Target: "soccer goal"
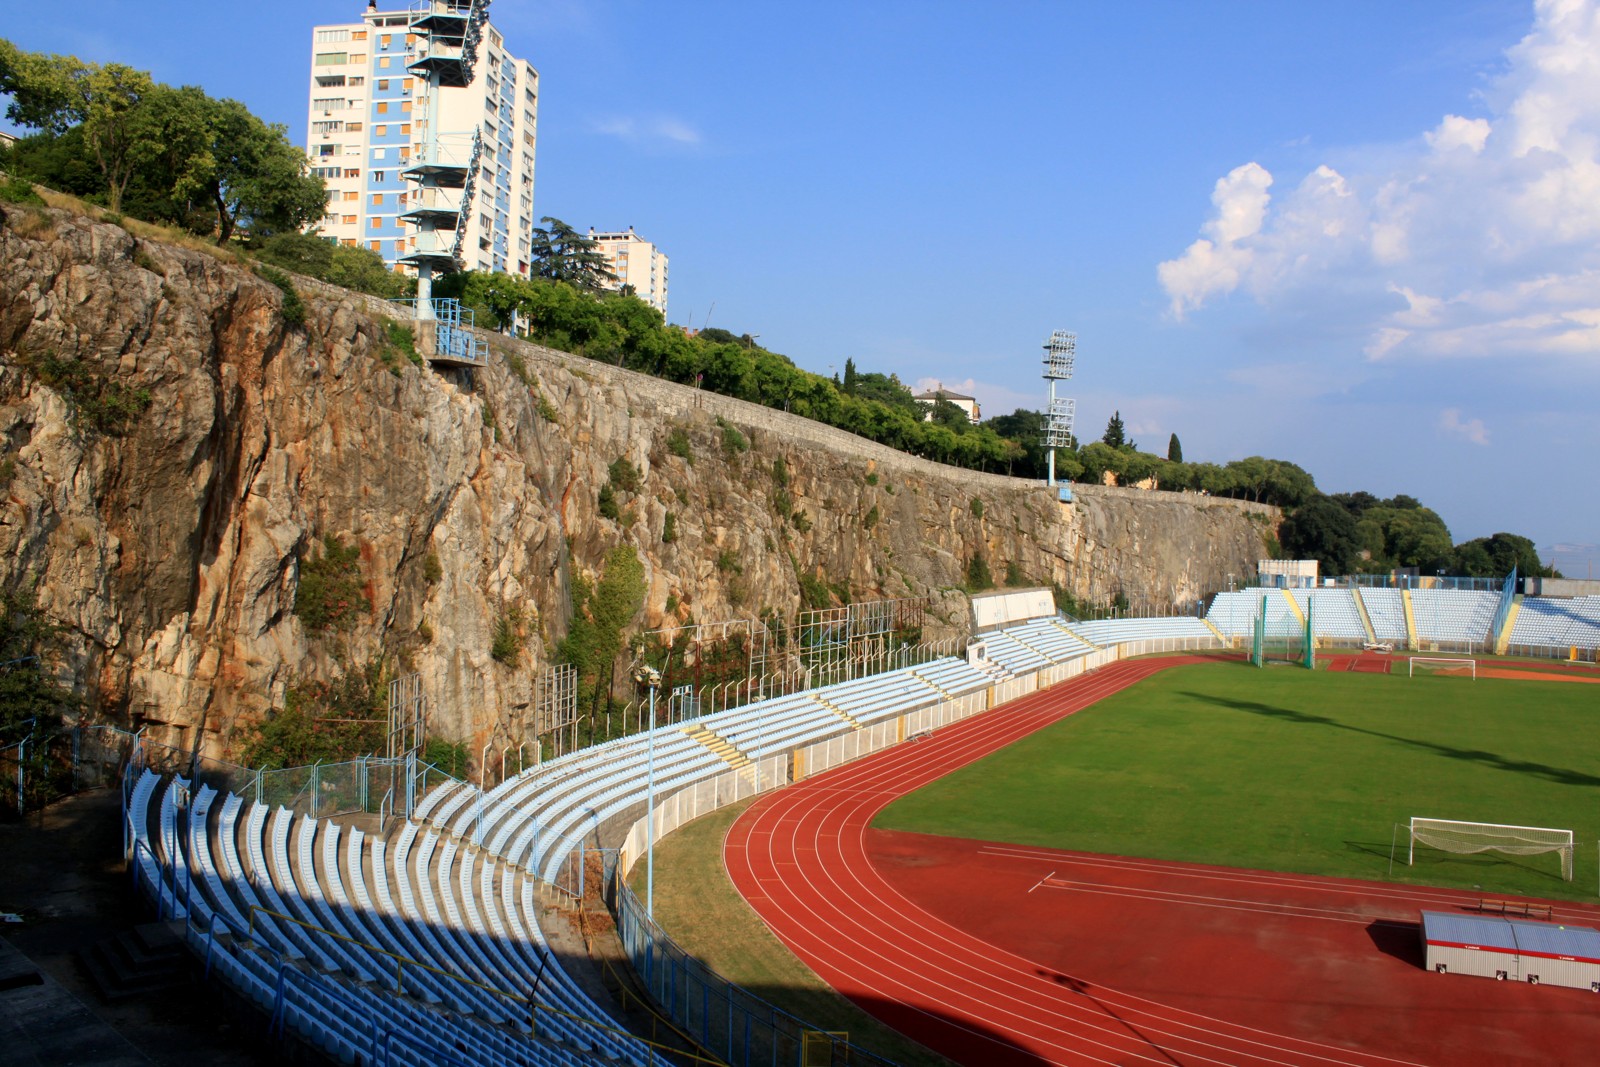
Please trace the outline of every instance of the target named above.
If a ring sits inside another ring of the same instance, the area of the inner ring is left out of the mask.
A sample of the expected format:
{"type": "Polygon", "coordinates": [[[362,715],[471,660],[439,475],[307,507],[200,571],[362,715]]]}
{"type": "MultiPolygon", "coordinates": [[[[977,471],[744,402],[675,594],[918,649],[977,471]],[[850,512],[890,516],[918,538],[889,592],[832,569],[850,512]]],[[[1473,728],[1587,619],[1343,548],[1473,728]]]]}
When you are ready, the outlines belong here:
{"type": "Polygon", "coordinates": [[[1409,822],[1407,864],[1414,864],[1417,845],[1457,854],[1473,854],[1493,851],[1513,855],[1532,855],[1554,852],[1560,853],[1563,879],[1572,882],[1574,875],[1574,833],[1570,830],[1413,817],[1409,822]]]}
{"type": "Polygon", "coordinates": [[[1437,675],[1476,678],[1476,661],[1470,658],[1416,657],[1408,657],[1408,677],[1415,677],[1419,675],[1437,675]]]}

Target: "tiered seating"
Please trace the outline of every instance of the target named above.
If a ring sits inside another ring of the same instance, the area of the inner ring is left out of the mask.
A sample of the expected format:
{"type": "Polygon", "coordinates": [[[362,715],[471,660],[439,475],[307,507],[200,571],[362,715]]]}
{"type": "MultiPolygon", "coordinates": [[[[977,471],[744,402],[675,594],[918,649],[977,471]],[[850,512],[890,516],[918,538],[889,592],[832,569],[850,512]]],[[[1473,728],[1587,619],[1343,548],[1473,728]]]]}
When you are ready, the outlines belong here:
{"type": "Polygon", "coordinates": [[[1513,625],[1510,640],[1511,646],[1530,646],[1563,649],[1573,647],[1600,648],[1600,595],[1571,598],[1529,597],[1523,600],[1513,625]]]}
{"type": "Polygon", "coordinates": [[[1365,642],[1368,636],[1353,598],[1348,588],[1292,589],[1291,594],[1304,613],[1309,605],[1314,636],[1365,642]]]}
{"type": "Polygon", "coordinates": [[[985,634],[983,638],[989,660],[998,664],[1013,675],[1020,675],[1035,672],[1053,665],[1052,661],[1037,651],[1024,645],[1004,630],[985,634]]]}
{"type": "Polygon", "coordinates": [[[1280,590],[1275,588],[1251,588],[1217,593],[1206,618],[1223,633],[1230,637],[1249,637],[1253,635],[1255,620],[1260,613],[1263,597],[1266,603],[1266,625],[1268,634],[1282,634],[1298,632],[1303,625],[1280,590]]]}
{"type": "Polygon", "coordinates": [[[1433,642],[1441,641],[1481,645],[1490,639],[1490,631],[1500,599],[1499,593],[1465,590],[1430,590],[1411,591],[1413,616],[1419,640],[1433,642]]]}
{"type": "Polygon", "coordinates": [[[532,919],[532,882],[488,857],[477,857],[414,823],[402,824],[393,869],[385,864],[384,841],[251,803],[242,824],[251,872],[245,873],[237,844],[242,802],[233,795],[217,806],[215,791],[203,786],[186,808],[186,784],[174,779],[160,791],[160,840],[151,838],[148,812],[157,792],[156,777],[148,772],[136,783],[129,823],[135,839],[160,861],[166,889],[194,919],[191,936],[230,985],[265,1009],[279,1011],[285,1024],[338,1063],[375,1063],[386,1043],[392,1062],[422,1064],[442,1062],[571,1067],[601,1061],[642,1065],[650,1059],[644,1045],[554,1012],[540,1012],[538,1038],[530,1035],[524,1007],[482,989],[410,966],[401,970],[406,997],[391,996],[395,953],[522,995],[538,986],[539,1001],[580,1017],[603,1017],[559,967],[540,966],[552,958],[532,919]],[[257,911],[252,941],[244,938],[250,906],[258,902],[311,925],[282,924],[257,911]],[[421,901],[426,920],[399,912],[390,898],[391,872],[404,897],[421,901]],[[305,946],[315,970],[297,962],[305,946]],[[382,904],[375,907],[370,889],[375,885],[382,904]]]}
{"type": "Polygon", "coordinates": [[[1203,620],[1190,616],[1177,616],[1164,618],[1114,619],[1097,620],[1074,624],[1073,628],[1079,636],[1095,645],[1103,647],[1129,641],[1176,639],[1209,639],[1215,643],[1216,636],[1203,620]]]}
{"type": "Polygon", "coordinates": [[[1055,663],[1060,663],[1094,651],[1092,646],[1063,624],[1053,619],[1040,619],[1019,627],[1010,628],[1008,632],[1027,645],[1048,657],[1055,663]]]}
{"type": "Polygon", "coordinates": [[[1372,624],[1375,637],[1378,641],[1394,643],[1402,647],[1409,639],[1401,590],[1382,588],[1364,588],[1359,592],[1372,624]]]}

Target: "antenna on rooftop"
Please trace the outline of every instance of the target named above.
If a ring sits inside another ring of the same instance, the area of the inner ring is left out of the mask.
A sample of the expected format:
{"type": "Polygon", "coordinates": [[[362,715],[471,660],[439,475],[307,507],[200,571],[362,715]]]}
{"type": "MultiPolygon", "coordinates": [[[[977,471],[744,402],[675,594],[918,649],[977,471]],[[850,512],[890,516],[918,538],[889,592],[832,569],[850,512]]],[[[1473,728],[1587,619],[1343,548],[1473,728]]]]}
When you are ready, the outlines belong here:
{"type": "Polygon", "coordinates": [[[1070,379],[1074,371],[1076,336],[1071,331],[1055,330],[1044,346],[1044,367],[1043,376],[1049,383],[1049,403],[1043,430],[1043,443],[1048,452],[1048,485],[1055,487],[1055,448],[1070,447],[1075,416],[1075,399],[1056,396],[1056,382],[1070,379]]]}

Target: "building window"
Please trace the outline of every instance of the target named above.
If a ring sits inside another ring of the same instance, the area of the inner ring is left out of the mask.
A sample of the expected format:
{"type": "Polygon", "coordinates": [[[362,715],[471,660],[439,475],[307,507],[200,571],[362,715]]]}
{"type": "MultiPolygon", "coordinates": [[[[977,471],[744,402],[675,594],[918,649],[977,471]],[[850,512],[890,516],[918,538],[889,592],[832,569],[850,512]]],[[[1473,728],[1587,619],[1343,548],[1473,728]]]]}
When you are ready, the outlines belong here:
{"type": "Polygon", "coordinates": [[[387,179],[386,172],[381,170],[372,172],[372,179],[375,184],[383,184],[387,179]]]}
{"type": "Polygon", "coordinates": [[[365,41],[368,35],[366,30],[358,30],[353,32],[352,39],[354,40],[361,41],[365,41]]]}
{"type": "Polygon", "coordinates": [[[342,43],[350,40],[350,33],[347,29],[339,28],[317,29],[315,36],[316,43],[342,43]]]}
{"type": "Polygon", "coordinates": [[[381,102],[381,101],[376,104],[376,114],[387,114],[388,106],[386,102],[381,102]]]}
{"type": "Polygon", "coordinates": [[[353,76],[348,79],[348,84],[353,87],[364,86],[364,76],[353,76]]]}
{"type": "Polygon", "coordinates": [[[346,126],[347,131],[354,132],[360,132],[363,128],[363,123],[358,121],[348,123],[346,126]]]}
{"type": "Polygon", "coordinates": [[[388,91],[390,86],[390,79],[379,79],[377,83],[377,87],[379,91],[388,91]]]}
{"type": "Polygon", "coordinates": [[[344,225],[355,225],[357,222],[357,215],[345,215],[341,218],[344,225]]]}
{"type": "Polygon", "coordinates": [[[342,192],[342,198],[346,201],[355,201],[359,200],[359,192],[352,190],[342,192]]]}
{"type": "Polygon", "coordinates": [[[411,131],[411,123],[402,123],[400,126],[400,131],[402,135],[410,136],[411,131]]]}
{"type": "Polygon", "coordinates": [[[381,207],[383,203],[383,193],[373,193],[371,196],[371,206],[376,207],[381,207]]]}
{"type": "Polygon", "coordinates": [[[378,66],[381,68],[390,68],[390,57],[386,56],[383,56],[378,58],[378,66]]]}
{"type": "Polygon", "coordinates": [[[376,124],[372,132],[376,136],[381,137],[387,135],[387,126],[383,124],[376,124]]]}
{"type": "Polygon", "coordinates": [[[344,178],[359,178],[361,171],[357,168],[348,168],[344,170],[344,178]]]}
{"type": "Polygon", "coordinates": [[[371,251],[381,253],[381,241],[375,240],[369,242],[371,251]]]}
{"type": "Polygon", "coordinates": [[[390,47],[391,43],[391,34],[384,34],[380,36],[380,47],[386,49],[390,47]]]}
{"type": "Polygon", "coordinates": [[[401,101],[401,113],[410,113],[412,109],[412,105],[410,101],[401,101]]]}
{"type": "Polygon", "coordinates": [[[324,53],[317,53],[314,57],[314,63],[317,65],[338,65],[345,64],[349,58],[347,53],[339,52],[328,52],[324,53]]]}

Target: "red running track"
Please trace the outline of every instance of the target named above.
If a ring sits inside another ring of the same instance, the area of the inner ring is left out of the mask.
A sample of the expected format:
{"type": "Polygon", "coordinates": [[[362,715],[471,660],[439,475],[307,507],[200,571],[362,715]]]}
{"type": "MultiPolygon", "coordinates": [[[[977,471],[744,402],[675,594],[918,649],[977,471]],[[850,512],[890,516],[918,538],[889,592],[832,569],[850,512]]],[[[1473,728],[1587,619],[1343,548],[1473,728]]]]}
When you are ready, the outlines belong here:
{"type": "Polygon", "coordinates": [[[879,874],[868,857],[867,832],[871,820],[888,802],[1155,673],[1178,664],[1216,661],[1209,656],[1125,661],[940,730],[926,741],[901,745],[777,792],[754,805],[730,828],[724,855],[733,883],[783,942],[834,988],[888,1023],[952,1059],[971,1065],[1009,1064],[1296,1065],[1393,1065],[1400,1060],[1273,1033],[1173,1007],[1087,982],[991,944],[915,906],[879,874]]]}

